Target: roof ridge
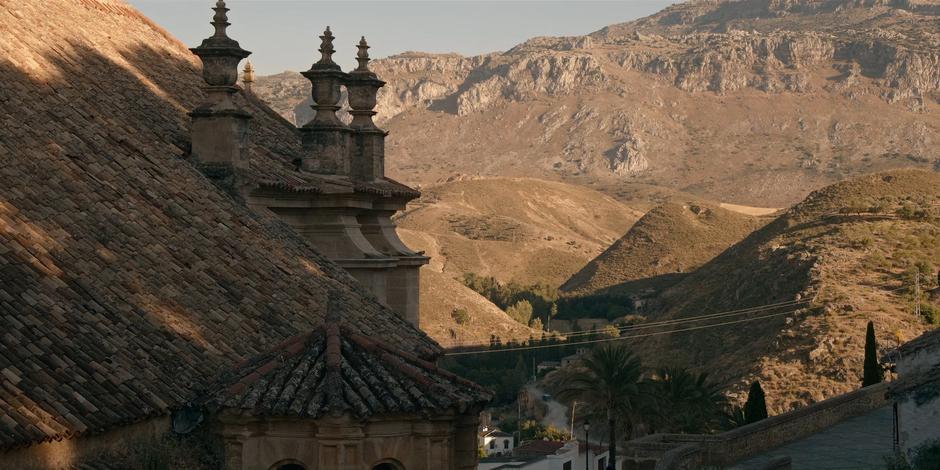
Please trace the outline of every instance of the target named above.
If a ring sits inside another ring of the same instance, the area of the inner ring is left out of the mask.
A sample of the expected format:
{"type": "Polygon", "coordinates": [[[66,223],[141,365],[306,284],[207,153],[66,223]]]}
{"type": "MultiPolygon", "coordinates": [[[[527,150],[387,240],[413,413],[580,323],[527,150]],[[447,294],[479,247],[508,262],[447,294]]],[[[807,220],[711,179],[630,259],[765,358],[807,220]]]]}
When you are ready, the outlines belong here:
{"type": "Polygon", "coordinates": [[[345,332],[348,338],[368,350],[383,350],[391,355],[406,359],[420,366],[429,372],[440,375],[459,384],[470,387],[489,393],[489,390],[473,382],[463,378],[415,355],[390,345],[383,341],[370,337],[351,330],[345,332]]]}
{"type": "Polygon", "coordinates": [[[87,8],[93,9],[104,13],[115,14],[138,20],[144,23],[176,46],[188,50],[187,46],[165,29],[146,16],[136,8],[126,3],[126,0],[67,0],[76,3],[87,8]]]}

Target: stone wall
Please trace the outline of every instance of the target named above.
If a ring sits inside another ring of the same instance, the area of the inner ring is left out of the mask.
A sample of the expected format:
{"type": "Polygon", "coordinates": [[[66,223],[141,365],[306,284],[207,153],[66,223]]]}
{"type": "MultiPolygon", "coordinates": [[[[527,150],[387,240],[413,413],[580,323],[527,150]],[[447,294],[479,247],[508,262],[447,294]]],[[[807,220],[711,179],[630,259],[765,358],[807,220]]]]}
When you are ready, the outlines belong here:
{"type": "Polygon", "coordinates": [[[898,404],[899,438],[901,447],[906,455],[911,458],[912,451],[918,447],[931,441],[939,439],[937,427],[940,420],[940,383],[926,385],[918,391],[900,399],[898,404]]]}
{"type": "Polygon", "coordinates": [[[478,419],[475,414],[428,417],[405,415],[361,422],[346,417],[328,418],[317,420],[285,419],[248,419],[232,415],[223,415],[220,420],[221,429],[225,442],[225,470],[270,470],[289,463],[298,464],[308,469],[369,470],[379,463],[390,463],[411,470],[474,470],[477,464],[477,433],[478,419]]]}
{"type": "Polygon", "coordinates": [[[628,442],[624,450],[625,460],[623,470],[681,470],[697,468],[707,465],[726,466],[827,429],[847,419],[861,415],[889,404],[887,397],[888,383],[882,383],[823,401],[795,411],[779,415],[717,435],[692,435],[658,434],[628,442]]]}

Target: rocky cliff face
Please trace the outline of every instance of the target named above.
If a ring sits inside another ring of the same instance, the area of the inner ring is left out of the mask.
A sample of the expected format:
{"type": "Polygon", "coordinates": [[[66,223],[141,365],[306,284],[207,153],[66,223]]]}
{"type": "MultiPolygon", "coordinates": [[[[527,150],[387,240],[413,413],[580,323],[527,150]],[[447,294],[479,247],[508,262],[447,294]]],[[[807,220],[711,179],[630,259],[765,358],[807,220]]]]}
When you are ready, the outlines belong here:
{"type": "MultiPolygon", "coordinates": [[[[668,186],[715,199],[774,206],[793,203],[814,188],[855,174],[908,165],[932,166],[937,158],[930,145],[940,126],[940,4],[935,0],[743,0],[735,1],[695,1],[673,6],[646,19],[610,26],[588,36],[532,39],[506,52],[474,57],[409,53],[375,61],[375,69],[389,84],[380,94],[379,119],[392,133],[389,148],[389,167],[394,176],[416,183],[432,182],[460,174],[532,176],[592,183],[616,193],[623,185],[636,182],[668,186]]],[[[308,92],[291,78],[277,78],[283,83],[262,94],[287,116],[302,120],[305,116],[292,110],[308,92]]]]}

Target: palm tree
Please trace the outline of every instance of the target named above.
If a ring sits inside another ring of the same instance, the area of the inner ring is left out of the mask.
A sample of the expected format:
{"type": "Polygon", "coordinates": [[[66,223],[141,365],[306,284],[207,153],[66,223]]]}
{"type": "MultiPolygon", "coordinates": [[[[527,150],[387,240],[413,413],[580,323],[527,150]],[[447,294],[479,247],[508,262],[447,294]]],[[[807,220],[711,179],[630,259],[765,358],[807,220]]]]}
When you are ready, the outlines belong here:
{"type": "Polygon", "coordinates": [[[743,407],[738,405],[732,405],[724,410],[723,429],[726,431],[748,424],[745,411],[743,407]]]}
{"type": "Polygon", "coordinates": [[[596,410],[606,412],[610,437],[608,445],[609,453],[609,462],[616,462],[616,431],[619,419],[624,419],[630,422],[640,399],[640,381],[642,373],[641,361],[628,350],[620,346],[609,344],[594,349],[582,359],[580,365],[561,377],[557,394],[562,400],[583,402],[596,410]]]}
{"type": "Polygon", "coordinates": [[[723,410],[728,402],[722,392],[722,387],[710,380],[707,373],[697,374],[683,368],[662,368],[646,383],[653,403],[652,422],[662,427],[661,431],[696,433],[710,432],[719,428],[723,410]]]}

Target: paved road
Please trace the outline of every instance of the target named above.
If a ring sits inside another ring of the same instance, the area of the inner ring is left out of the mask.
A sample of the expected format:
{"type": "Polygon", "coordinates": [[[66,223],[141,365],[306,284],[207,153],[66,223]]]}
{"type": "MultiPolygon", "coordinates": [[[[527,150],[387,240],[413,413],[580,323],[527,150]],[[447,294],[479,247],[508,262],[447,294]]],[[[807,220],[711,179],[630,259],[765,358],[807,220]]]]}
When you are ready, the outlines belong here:
{"type": "Polygon", "coordinates": [[[773,458],[791,456],[793,470],[838,470],[842,469],[863,470],[885,469],[884,458],[892,453],[893,439],[893,411],[890,405],[861,416],[850,419],[819,433],[781,447],[738,464],[728,470],[756,470],[773,458]]]}
{"type": "MultiPolygon", "coordinates": [[[[551,425],[563,430],[567,430],[570,426],[570,422],[567,415],[568,407],[554,400],[543,401],[547,407],[547,414],[542,418],[541,423],[546,426],[551,425]]],[[[531,396],[542,402],[542,396],[546,393],[542,390],[534,385],[529,385],[528,390],[531,396]]]]}

